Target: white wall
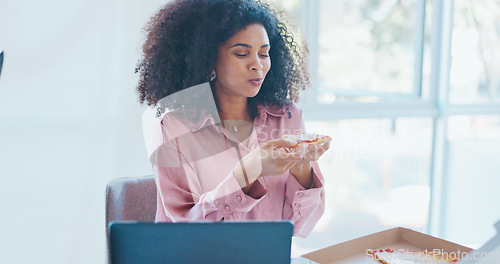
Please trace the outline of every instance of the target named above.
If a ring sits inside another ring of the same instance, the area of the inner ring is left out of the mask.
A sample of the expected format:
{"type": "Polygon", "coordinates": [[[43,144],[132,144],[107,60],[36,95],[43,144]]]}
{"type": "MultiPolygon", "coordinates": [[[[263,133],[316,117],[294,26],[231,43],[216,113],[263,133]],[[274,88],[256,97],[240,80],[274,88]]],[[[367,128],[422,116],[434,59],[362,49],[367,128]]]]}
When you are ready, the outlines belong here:
{"type": "Polygon", "coordinates": [[[70,0],[22,1],[0,0],[0,46],[5,52],[4,66],[0,80],[0,204],[2,211],[0,221],[0,263],[103,263],[105,259],[104,196],[106,182],[114,178],[152,174],[142,138],[141,120],[142,108],[137,101],[135,67],[143,40],[141,29],[153,13],[166,1],[98,0],[70,0]]]}

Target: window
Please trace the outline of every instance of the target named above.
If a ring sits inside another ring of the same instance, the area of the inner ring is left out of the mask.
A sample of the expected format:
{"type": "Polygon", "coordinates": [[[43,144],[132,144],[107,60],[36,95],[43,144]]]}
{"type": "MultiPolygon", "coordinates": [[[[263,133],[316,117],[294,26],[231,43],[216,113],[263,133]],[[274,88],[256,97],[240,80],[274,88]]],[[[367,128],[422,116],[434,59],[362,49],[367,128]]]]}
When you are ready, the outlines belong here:
{"type": "Polygon", "coordinates": [[[456,1],[454,11],[452,49],[452,65],[450,75],[450,102],[456,104],[463,104],[500,102],[500,53],[499,49],[500,45],[500,10],[498,1],[488,0],[483,1],[456,1]]]}
{"type": "MultiPolygon", "coordinates": [[[[430,196],[429,176],[432,147],[432,118],[427,118],[372,118],[368,119],[346,119],[326,121],[307,121],[307,129],[333,135],[332,149],[321,158],[319,163],[325,178],[326,202],[327,208],[323,217],[316,228],[322,231],[315,236],[323,236],[323,240],[331,244],[345,241],[354,237],[368,234],[378,230],[403,225],[422,231],[426,231],[430,196]]],[[[309,240],[300,247],[310,247],[309,240]]]]}
{"type": "Polygon", "coordinates": [[[497,159],[500,155],[500,115],[457,115],[449,117],[447,123],[448,127],[447,134],[446,162],[448,170],[448,178],[446,187],[444,191],[449,198],[444,201],[443,214],[445,224],[442,231],[447,238],[453,241],[463,241],[477,247],[483,244],[491,237],[492,226],[500,217],[497,208],[499,199],[498,194],[498,186],[500,186],[500,164],[497,159]],[[475,232],[462,232],[466,222],[475,227],[475,232]]]}
{"type": "Polygon", "coordinates": [[[294,253],[298,254],[395,226],[405,226],[469,246],[479,246],[493,235],[492,224],[500,218],[500,213],[491,211],[492,199],[500,200],[500,194],[488,184],[498,182],[498,165],[491,157],[499,156],[500,84],[500,19],[500,5],[494,0],[474,1],[432,0],[309,0],[295,1],[273,0],[273,4],[281,5],[300,26],[310,49],[310,69],[313,79],[313,87],[304,93],[301,102],[309,131],[328,134],[333,137],[333,149],[319,161],[327,184],[327,209],[312,235],[304,240],[294,239],[294,253]],[[476,202],[483,205],[471,209],[477,215],[485,216],[480,220],[468,217],[459,205],[466,201],[469,206],[476,202]],[[470,235],[458,231],[472,223],[482,226],[480,232],[470,235]],[[477,194],[478,200],[462,195],[469,186],[473,186],[472,192],[477,194]],[[480,182],[471,183],[470,175],[479,175],[480,182]],[[410,204],[416,210],[406,210],[410,204]]]}
{"type": "Polygon", "coordinates": [[[420,56],[421,43],[413,40],[420,37],[421,27],[415,27],[416,17],[423,17],[423,9],[418,9],[416,1],[368,1],[364,0],[350,1],[332,1],[324,0],[319,3],[320,7],[318,66],[318,75],[320,92],[317,99],[323,103],[333,102],[326,99],[325,94],[333,94],[338,96],[335,101],[342,100],[350,100],[357,95],[363,95],[364,99],[382,97],[384,93],[411,94],[416,93],[421,87],[414,87],[414,74],[419,72],[420,64],[415,65],[420,56]]]}

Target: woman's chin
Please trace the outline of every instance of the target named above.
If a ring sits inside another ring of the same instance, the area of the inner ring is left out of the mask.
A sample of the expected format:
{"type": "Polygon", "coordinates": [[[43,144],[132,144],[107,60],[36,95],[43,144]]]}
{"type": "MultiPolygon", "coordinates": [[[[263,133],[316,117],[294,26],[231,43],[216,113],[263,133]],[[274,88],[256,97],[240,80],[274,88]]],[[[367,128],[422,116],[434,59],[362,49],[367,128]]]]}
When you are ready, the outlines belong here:
{"type": "Polygon", "coordinates": [[[254,97],[259,93],[261,86],[253,86],[253,85],[249,87],[246,91],[247,97],[254,97]]]}
{"type": "Polygon", "coordinates": [[[258,93],[260,91],[258,90],[256,91],[254,91],[248,92],[246,97],[251,98],[255,97],[258,93]]]}

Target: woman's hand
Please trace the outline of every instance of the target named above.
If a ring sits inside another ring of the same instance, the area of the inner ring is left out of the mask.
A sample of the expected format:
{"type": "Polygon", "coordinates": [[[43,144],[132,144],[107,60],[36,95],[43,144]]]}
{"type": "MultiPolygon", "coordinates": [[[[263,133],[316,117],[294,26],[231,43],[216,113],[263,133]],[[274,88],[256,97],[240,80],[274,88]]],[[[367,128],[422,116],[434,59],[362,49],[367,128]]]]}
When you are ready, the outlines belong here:
{"type": "Polygon", "coordinates": [[[281,150],[290,147],[295,146],[296,142],[283,139],[277,139],[275,140],[271,140],[261,144],[259,147],[253,150],[248,154],[238,163],[234,169],[234,174],[240,185],[244,190],[248,190],[255,181],[261,176],[280,175],[302,160],[302,155],[298,152],[286,152],[281,150]]]}
{"type": "Polygon", "coordinates": [[[309,189],[312,185],[311,161],[317,161],[330,147],[331,138],[327,140],[327,141],[319,145],[313,145],[311,146],[305,145],[301,147],[306,149],[299,149],[298,152],[303,154],[304,152],[303,159],[290,168],[290,172],[304,188],[309,189]]]}
{"type": "Polygon", "coordinates": [[[324,142],[322,144],[309,146],[305,149],[305,153],[303,157],[303,162],[317,161],[330,147],[331,137],[324,142]]]}

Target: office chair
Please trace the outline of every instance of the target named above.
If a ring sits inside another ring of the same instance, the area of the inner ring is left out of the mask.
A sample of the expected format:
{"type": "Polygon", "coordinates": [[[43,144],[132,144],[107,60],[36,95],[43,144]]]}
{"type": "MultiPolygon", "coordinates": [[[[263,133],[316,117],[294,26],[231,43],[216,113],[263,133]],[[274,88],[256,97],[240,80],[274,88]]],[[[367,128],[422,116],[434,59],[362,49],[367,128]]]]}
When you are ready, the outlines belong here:
{"type": "Polygon", "coordinates": [[[111,221],[123,220],[146,221],[155,221],[156,210],[157,192],[153,174],[147,176],[122,178],[111,180],[107,185],[106,190],[105,221],[108,262],[110,257],[109,250],[109,233],[108,226],[111,221]]]}

